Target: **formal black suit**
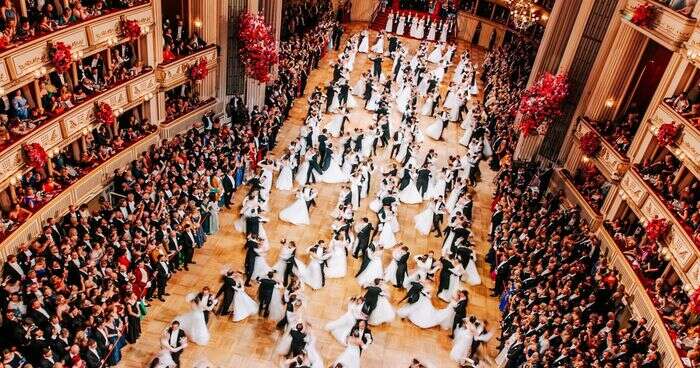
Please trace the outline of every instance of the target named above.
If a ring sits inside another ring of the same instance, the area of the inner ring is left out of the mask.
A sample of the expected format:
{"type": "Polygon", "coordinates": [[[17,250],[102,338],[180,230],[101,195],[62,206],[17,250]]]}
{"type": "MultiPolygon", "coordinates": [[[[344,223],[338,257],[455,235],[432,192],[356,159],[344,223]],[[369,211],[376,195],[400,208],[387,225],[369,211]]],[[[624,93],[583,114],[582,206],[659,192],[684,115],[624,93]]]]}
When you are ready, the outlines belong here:
{"type": "Polygon", "coordinates": [[[366,250],[369,244],[371,238],[372,230],[373,232],[373,227],[371,223],[366,223],[361,230],[357,234],[358,243],[356,248],[353,254],[353,257],[357,258],[360,252],[366,255],[366,250]]]}
{"type": "Polygon", "coordinates": [[[369,318],[377,305],[378,299],[382,291],[381,287],[375,286],[369,286],[366,290],[364,297],[365,301],[362,310],[369,318]]]}
{"type": "Polygon", "coordinates": [[[223,279],[223,283],[216,295],[216,298],[219,298],[223,293],[223,297],[221,305],[219,307],[217,314],[221,315],[229,313],[229,309],[233,301],[236,291],[234,287],[235,281],[230,275],[226,275],[223,279]]]}
{"type": "Polygon", "coordinates": [[[259,278],[258,298],[259,302],[259,314],[266,318],[269,316],[269,310],[272,297],[275,288],[277,284],[275,280],[268,278],[259,278]]]}

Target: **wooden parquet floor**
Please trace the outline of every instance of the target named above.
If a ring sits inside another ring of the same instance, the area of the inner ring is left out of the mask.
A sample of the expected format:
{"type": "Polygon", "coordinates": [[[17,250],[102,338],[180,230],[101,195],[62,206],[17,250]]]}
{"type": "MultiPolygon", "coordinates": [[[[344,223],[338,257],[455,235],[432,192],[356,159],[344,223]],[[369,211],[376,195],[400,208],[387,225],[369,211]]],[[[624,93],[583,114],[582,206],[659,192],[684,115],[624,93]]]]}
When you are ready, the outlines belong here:
{"type": "MultiPolygon", "coordinates": [[[[210,237],[202,249],[197,250],[189,272],[179,272],[169,281],[168,290],[171,294],[165,302],[154,302],[142,324],[143,333],[137,344],[124,347],[121,367],[146,367],[160,349],[159,342],[161,334],[173,318],[190,310],[184,296],[207,285],[216,291],[220,284],[220,272],[227,264],[242,271],[244,235],[235,231],[233,225],[238,218],[238,208],[222,211],[220,215],[221,230],[210,237]]],[[[280,335],[272,322],[254,316],[236,324],[223,316],[210,319],[209,327],[212,338],[207,346],[190,345],[182,356],[182,367],[189,368],[204,356],[216,367],[278,367],[280,362],[273,352],[280,335]]],[[[397,319],[391,324],[372,328],[375,341],[362,355],[362,366],[368,368],[391,367],[408,367],[412,358],[417,358],[433,367],[456,367],[449,357],[452,342],[447,333],[438,328],[423,330],[406,321],[397,319]]],[[[272,248],[267,260],[272,265],[276,259],[281,238],[295,240],[301,251],[319,239],[330,240],[332,219],[330,214],[336,202],[339,185],[316,184],[319,194],[318,207],[311,209],[311,226],[296,226],[279,221],[276,214],[294,201],[294,192],[280,192],[273,188],[268,215],[270,221],[265,227],[272,248]]],[[[345,279],[330,279],[325,288],[316,291],[306,288],[305,314],[313,329],[319,351],[327,367],[344,349],[322,326],[344,314],[348,298],[364,293],[352,276],[359,267],[359,261],[349,257],[348,262],[349,272],[345,279]]],[[[487,322],[489,329],[498,329],[498,299],[487,296],[492,283],[483,257],[488,249],[486,238],[489,225],[494,173],[482,162],[482,181],[476,186],[473,229],[478,257],[477,264],[483,283],[475,287],[464,286],[470,293],[468,312],[487,322]]],[[[413,217],[426,206],[400,204],[398,217],[401,229],[396,238],[409,246],[413,255],[433,250],[439,255],[442,239],[421,236],[414,228],[413,217]]],[[[439,153],[439,165],[445,164],[449,154],[466,153],[466,148],[457,143],[463,132],[456,124],[450,124],[444,135],[445,141],[437,142],[427,138],[421,149],[418,162],[430,147],[439,153]]],[[[308,107],[305,97],[296,100],[290,117],[279,135],[279,142],[275,153],[280,154],[290,141],[297,137],[308,107]]],[[[307,95],[315,86],[327,83],[333,73],[328,64],[338,56],[331,51],[322,61],[322,67],[311,73],[307,88],[307,95]]],[[[360,107],[351,114],[351,128],[367,126],[374,118],[360,107]]],[[[362,72],[372,67],[365,54],[358,54],[351,80],[353,86],[362,72]]],[[[375,221],[376,217],[367,207],[379,181],[373,179],[373,187],[355,218],[366,216],[375,221]]],[[[380,148],[374,161],[380,168],[388,162],[388,152],[380,148]]],[[[491,358],[495,356],[496,338],[480,351],[491,358]]],[[[405,293],[392,288],[391,300],[395,307],[405,293]]],[[[366,24],[349,25],[344,37],[364,29],[366,24]]],[[[479,65],[483,59],[483,50],[473,49],[471,58],[479,65]]],[[[444,93],[453,71],[450,67],[441,87],[444,93]]],[[[471,45],[461,43],[455,57],[455,63],[462,51],[471,45]]],[[[391,62],[387,57],[384,63],[384,73],[390,73],[391,62]]],[[[414,51],[419,43],[414,40],[404,39],[414,51]]],[[[436,307],[442,308],[447,304],[434,297],[436,307]]],[[[431,122],[421,116],[423,129],[431,122]]],[[[391,253],[387,250],[384,265],[388,265],[391,253]]],[[[240,191],[236,195],[239,204],[244,194],[240,191]]],[[[247,290],[255,298],[256,287],[247,290]]],[[[408,268],[413,269],[414,265],[412,260],[408,268]]],[[[395,111],[393,118],[401,118],[395,111]]],[[[377,33],[372,31],[371,40],[377,33]]]]}

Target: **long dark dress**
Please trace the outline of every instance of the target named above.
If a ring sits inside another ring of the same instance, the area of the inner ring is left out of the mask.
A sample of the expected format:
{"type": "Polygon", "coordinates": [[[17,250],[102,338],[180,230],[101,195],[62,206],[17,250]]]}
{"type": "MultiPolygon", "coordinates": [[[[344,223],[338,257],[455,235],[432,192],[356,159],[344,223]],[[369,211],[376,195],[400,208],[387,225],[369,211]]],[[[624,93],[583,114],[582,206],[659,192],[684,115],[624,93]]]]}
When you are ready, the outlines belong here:
{"type": "Polygon", "coordinates": [[[139,315],[140,311],[137,302],[127,304],[128,311],[127,318],[127,322],[128,326],[126,336],[126,340],[131,344],[135,343],[139,337],[141,333],[141,321],[139,315]],[[135,317],[132,313],[137,315],[135,317]]]}

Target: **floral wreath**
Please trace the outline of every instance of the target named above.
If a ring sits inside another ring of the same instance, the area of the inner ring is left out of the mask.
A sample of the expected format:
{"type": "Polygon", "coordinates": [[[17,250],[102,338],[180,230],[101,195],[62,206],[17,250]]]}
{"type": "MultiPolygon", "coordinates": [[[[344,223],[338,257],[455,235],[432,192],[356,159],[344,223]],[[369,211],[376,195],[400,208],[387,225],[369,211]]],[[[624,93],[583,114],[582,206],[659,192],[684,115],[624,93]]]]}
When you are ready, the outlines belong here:
{"type": "Polygon", "coordinates": [[[116,123],[116,118],[112,108],[108,103],[102,102],[98,104],[97,119],[100,123],[106,126],[112,126],[116,123]]]}
{"type": "Polygon", "coordinates": [[[194,81],[200,81],[204,79],[208,74],[208,63],[206,58],[202,57],[199,61],[195,62],[189,69],[189,78],[194,81]]]}
{"type": "Polygon", "coordinates": [[[601,141],[596,133],[590,131],[581,136],[579,141],[580,149],[585,155],[589,157],[593,157],[597,154],[601,147],[601,141]]]}
{"type": "Polygon", "coordinates": [[[659,144],[664,147],[673,144],[678,137],[680,136],[681,128],[680,126],[676,125],[672,122],[664,123],[659,127],[657,134],[657,140],[659,144]]]}
{"type": "Polygon", "coordinates": [[[278,63],[279,59],[276,42],[272,34],[271,29],[264,21],[263,16],[246,12],[241,15],[238,36],[241,41],[241,45],[239,49],[239,57],[246,70],[246,75],[260,82],[265,83],[271,80],[270,70],[273,66],[278,63]]]}
{"type": "Polygon", "coordinates": [[[40,143],[32,143],[30,144],[23,144],[22,148],[26,161],[28,165],[35,169],[41,169],[47,164],[48,160],[48,156],[46,152],[43,148],[40,143]]]}
{"type": "Polygon", "coordinates": [[[58,42],[54,44],[49,43],[49,58],[51,63],[58,73],[64,73],[68,71],[73,61],[72,57],[71,46],[66,44],[62,42],[58,42]]]}

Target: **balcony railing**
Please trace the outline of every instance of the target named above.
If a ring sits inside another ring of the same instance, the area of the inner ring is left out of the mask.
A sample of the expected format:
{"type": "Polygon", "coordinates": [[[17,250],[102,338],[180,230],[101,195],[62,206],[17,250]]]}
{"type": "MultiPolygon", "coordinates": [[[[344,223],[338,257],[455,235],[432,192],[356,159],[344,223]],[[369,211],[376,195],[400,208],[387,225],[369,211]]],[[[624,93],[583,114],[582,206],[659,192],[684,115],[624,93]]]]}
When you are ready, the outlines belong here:
{"type": "Polygon", "coordinates": [[[204,101],[196,108],[174,119],[164,123],[161,126],[162,135],[164,139],[169,139],[187,130],[198,121],[201,119],[201,115],[207,112],[216,104],[217,100],[212,98],[206,101],[204,101]]]}
{"type": "Polygon", "coordinates": [[[629,167],[629,159],[618,152],[593,126],[587,119],[583,117],[579,119],[577,128],[574,135],[576,138],[576,144],[578,144],[578,140],[584,135],[589,132],[595,133],[598,137],[601,143],[601,148],[599,152],[596,156],[590,158],[598,163],[598,166],[606,177],[613,181],[618,181],[622,178],[629,167]]]}
{"type": "Polygon", "coordinates": [[[562,184],[562,188],[567,199],[581,208],[582,215],[587,221],[592,229],[595,230],[601,225],[603,217],[600,213],[591,206],[576,188],[570,176],[566,170],[558,169],[554,172],[556,176],[562,184]]]}
{"type": "Polygon", "coordinates": [[[115,85],[111,88],[84,101],[64,114],[52,119],[0,152],[0,187],[5,186],[4,182],[19,172],[24,170],[21,145],[25,143],[40,143],[47,152],[55,147],[61,147],[74,140],[83,130],[95,124],[95,113],[96,105],[101,102],[107,102],[114,110],[127,108],[142,102],[148,93],[157,93],[157,85],[154,72],[150,70],[135,78],[115,85]]]}
{"type": "Polygon", "coordinates": [[[652,24],[647,27],[642,27],[629,22],[632,16],[634,8],[642,4],[649,2],[648,0],[629,0],[622,12],[622,17],[627,20],[629,25],[636,28],[641,32],[645,34],[659,43],[666,46],[674,51],[690,38],[696,24],[696,20],[686,16],[656,1],[651,1],[655,7],[655,18],[652,24]]]}
{"type": "Polygon", "coordinates": [[[122,38],[120,23],[122,18],[137,21],[143,28],[148,27],[152,31],[155,18],[150,3],[107,14],[63,29],[43,36],[6,51],[0,53],[0,87],[7,91],[22,85],[35,78],[34,72],[43,68],[48,71],[52,70],[48,54],[48,42],[53,41],[60,41],[70,45],[73,52],[81,51],[87,55],[115,40],[119,42],[122,38]]]}
{"type": "Polygon", "coordinates": [[[652,334],[656,341],[660,352],[662,352],[663,367],[683,367],[681,357],[686,355],[684,351],[677,349],[676,345],[671,337],[664,321],[657,309],[642,280],[617,245],[605,227],[601,226],[597,232],[598,237],[601,241],[601,246],[608,251],[607,255],[610,265],[620,272],[621,281],[625,286],[628,294],[632,297],[630,303],[630,307],[635,314],[646,319],[648,329],[652,334]]]}
{"type": "Polygon", "coordinates": [[[101,192],[106,184],[111,181],[114,170],[123,167],[138,157],[151,146],[160,142],[160,133],[156,131],[146,136],[114,156],[107,161],[96,167],[47,203],[42,208],[35,212],[11,234],[3,241],[0,247],[0,261],[4,261],[8,255],[15,254],[18,247],[21,243],[29,241],[41,231],[42,226],[49,217],[60,218],[67,210],[69,205],[78,205],[89,201],[101,192]]]}
{"type": "Polygon", "coordinates": [[[159,65],[156,70],[156,76],[157,80],[161,85],[161,90],[167,90],[182,84],[187,81],[189,77],[188,73],[191,66],[203,58],[207,61],[207,68],[211,71],[216,67],[218,60],[217,45],[211,45],[197,52],[180,58],[172,62],[159,65]]]}
{"type": "Polygon", "coordinates": [[[664,101],[659,106],[650,120],[651,125],[650,128],[654,129],[658,129],[662,124],[667,123],[681,124],[683,127],[681,135],[675,142],[674,147],[669,147],[671,152],[691,171],[700,179],[700,130],[685,116],[674,110],[668,103],[664,101]]]}

